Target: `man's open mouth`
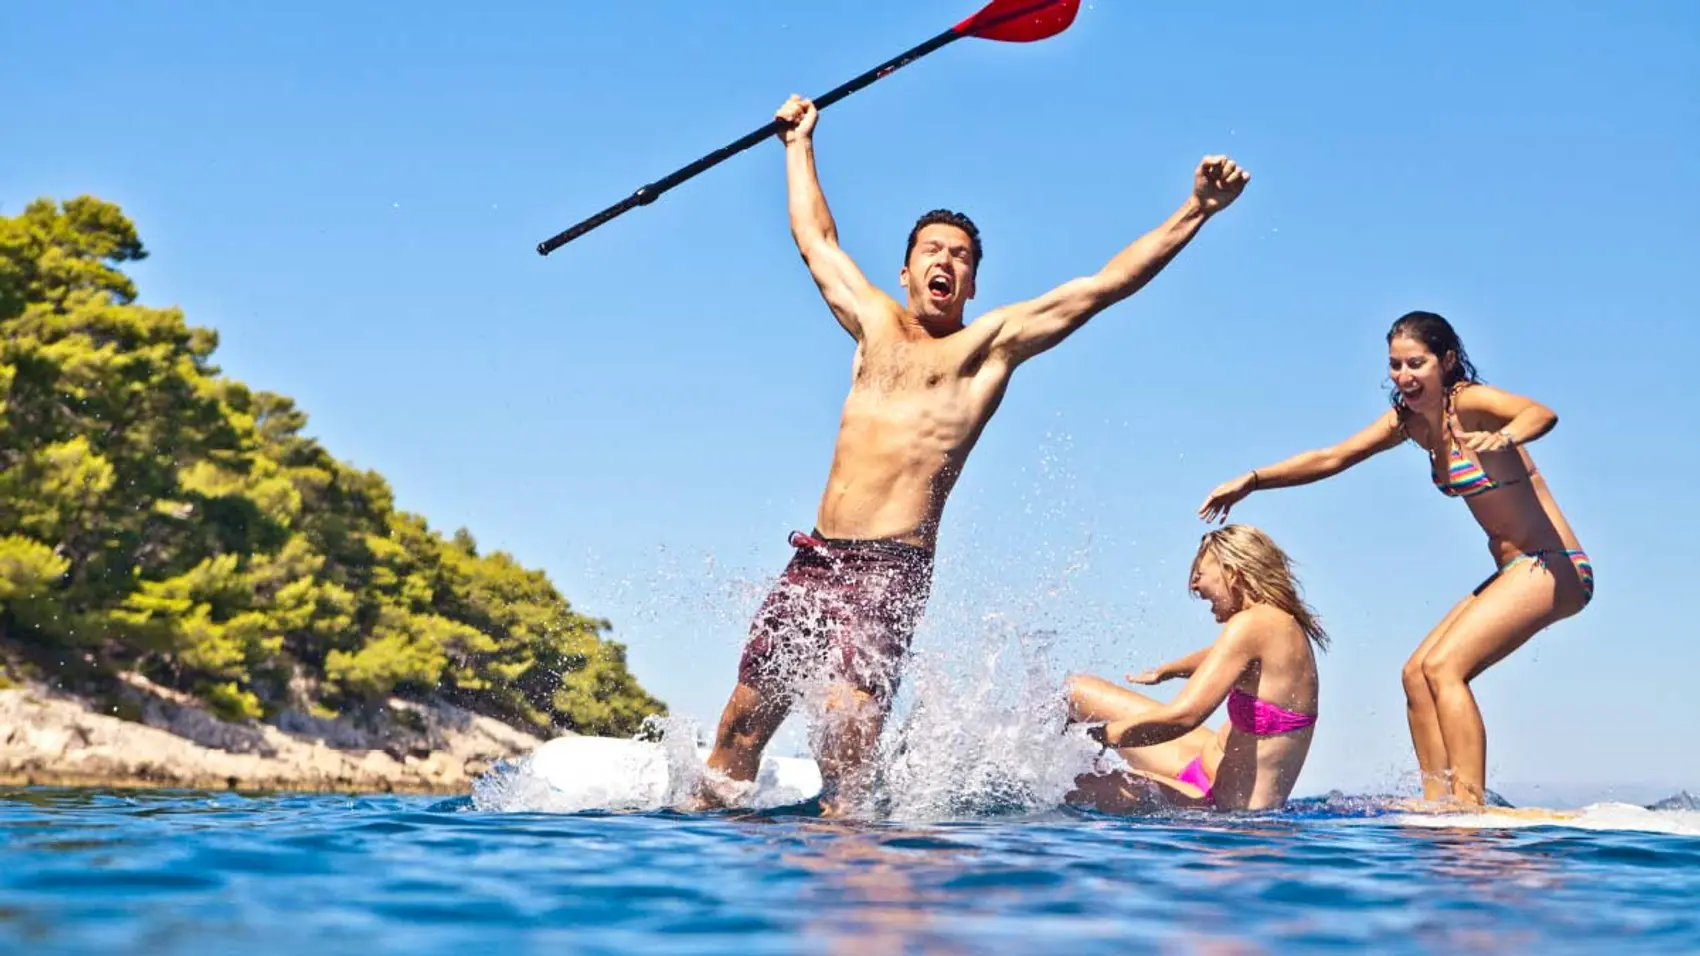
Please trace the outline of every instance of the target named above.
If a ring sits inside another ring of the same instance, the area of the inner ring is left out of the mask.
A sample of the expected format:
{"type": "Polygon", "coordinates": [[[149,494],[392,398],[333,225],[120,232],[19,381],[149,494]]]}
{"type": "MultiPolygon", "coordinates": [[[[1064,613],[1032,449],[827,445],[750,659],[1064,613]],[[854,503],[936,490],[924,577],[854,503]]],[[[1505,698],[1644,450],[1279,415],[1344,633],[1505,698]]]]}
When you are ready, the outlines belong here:
{"type": "Polygon", "coordinates": [[[954,289],[953,283],[947,275],[936,274],[928,279],[927,287],[930,293],[936,298],[948,298],[952,293],[954,289]]]}

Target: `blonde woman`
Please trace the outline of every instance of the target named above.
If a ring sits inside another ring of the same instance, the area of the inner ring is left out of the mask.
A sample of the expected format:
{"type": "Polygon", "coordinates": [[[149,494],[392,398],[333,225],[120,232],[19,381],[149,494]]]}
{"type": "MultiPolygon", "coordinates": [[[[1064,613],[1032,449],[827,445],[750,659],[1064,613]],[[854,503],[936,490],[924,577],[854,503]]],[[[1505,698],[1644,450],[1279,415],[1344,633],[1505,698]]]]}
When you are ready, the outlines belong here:
{"type": "Polygon", "coordinates": [[[1115,813],[1152,807],[1150,781],[1157,783],[1167,804],[1233,810],[1279,809],[1289,797],[1309,750],[1318,708],[1318,674],[1313,646],[1326,649],[1328,639],[1312,610],[1301,600],[1288,556],[1262,531],[1245,525],[1230,525],[1205,534],[1191,567],[1189,589],[1210,604],[1213,616],[1225,625],[1214,643],[1179,660],[1126,679],[1147,685],[1178,677],[1189,678],[1174,700],[1165,704],[1089,675],[1072,675],[1067,682],[1070,718],[1077,723],[1101,723],[1090,735],[1117,750],[1133,771],[1079,777],[1069,802],[1115,813]],[[1216,732],[1201,725],[1226,700],[1230,721],[1216,732]]]}

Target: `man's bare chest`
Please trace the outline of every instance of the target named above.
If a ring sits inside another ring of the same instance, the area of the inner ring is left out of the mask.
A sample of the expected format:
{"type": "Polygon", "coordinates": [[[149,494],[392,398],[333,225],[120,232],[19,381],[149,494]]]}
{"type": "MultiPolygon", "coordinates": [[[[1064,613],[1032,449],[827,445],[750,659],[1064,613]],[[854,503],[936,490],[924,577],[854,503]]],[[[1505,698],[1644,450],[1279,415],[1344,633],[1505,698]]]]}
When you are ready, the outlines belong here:
{"type": "Polygon", "coordinates": [[[858,357],[853,369],[854,386],[860,390],[890,393],[904,393],[926,391],[955,391],[968,383],[980,369],[971,368],[956,351],[939,345],[930,346],[903,343],[867,349],[858,357]]]}

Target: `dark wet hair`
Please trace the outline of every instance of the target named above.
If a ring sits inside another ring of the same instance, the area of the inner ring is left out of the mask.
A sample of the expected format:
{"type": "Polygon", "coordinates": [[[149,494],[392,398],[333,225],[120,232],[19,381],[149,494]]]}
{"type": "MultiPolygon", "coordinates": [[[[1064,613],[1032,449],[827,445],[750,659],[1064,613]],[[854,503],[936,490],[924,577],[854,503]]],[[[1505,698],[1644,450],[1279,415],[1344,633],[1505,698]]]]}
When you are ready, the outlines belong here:
{"type": "MultiPolygon", "coordinates": [[[[1409,338],[1418,342],[1443,362],[1447,352],[1452,353],[1455,360],[1452,368],[1443,370],[1443,383],[1448,390],[1461,383],[1480,383],[1478,374],[1456,331],[1446,319],[1438,314],[1425,311],[1410,311],[1396,320],[1387,334],[1388,345],[1396,338],[1409,338]]],[[[1404,409],[1402,394],[1395,388],[1391,395],[1392,404],[1399,409],[1404,409]]]]}
{"type": "Polygon", "coordinates": [[[976,275],[983,256],[983,250],[979,230],[970,218],[964,214],[952,210],[940,208],[928,211],[917,220],[909,234],[904,259],[906,264],[913,251],[920,231],[927,225],[940,224],[952,226],[963,230],[971,239],[972,269],[976,275]]]}

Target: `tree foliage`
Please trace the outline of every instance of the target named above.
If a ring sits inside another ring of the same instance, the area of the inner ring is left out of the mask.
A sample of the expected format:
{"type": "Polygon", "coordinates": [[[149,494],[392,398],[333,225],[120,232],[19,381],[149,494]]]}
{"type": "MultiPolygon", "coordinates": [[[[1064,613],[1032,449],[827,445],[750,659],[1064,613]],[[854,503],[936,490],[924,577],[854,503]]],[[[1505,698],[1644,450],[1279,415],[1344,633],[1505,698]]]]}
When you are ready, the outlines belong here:
{"type": "Polygon", "coordinates": [[[122,265],[147,256],[132,223],[111,203],[83,196],[60,204],[40,199],[14,218],[0,217],[0,612],[0,628],[17,639],[76,648],[113,667],[131,668],[200,696],[225,716],[260,717],[288,707],[336,708],[402,696],[436,695],[529,728],[627,735],[664,706],[641,688],[626,667],[623,646],[603,637],[609,624],[576,612],[543,575],[498,552],[482,556],[465,530],[445,539],[418,516],[397,510],[385,479],[339,461],[303,432],[307,416],[285,395],[251,390],[210,364],[218,336],[187,324],[180,309],[144,307],[122,265]]]}

